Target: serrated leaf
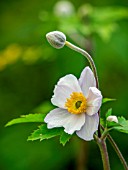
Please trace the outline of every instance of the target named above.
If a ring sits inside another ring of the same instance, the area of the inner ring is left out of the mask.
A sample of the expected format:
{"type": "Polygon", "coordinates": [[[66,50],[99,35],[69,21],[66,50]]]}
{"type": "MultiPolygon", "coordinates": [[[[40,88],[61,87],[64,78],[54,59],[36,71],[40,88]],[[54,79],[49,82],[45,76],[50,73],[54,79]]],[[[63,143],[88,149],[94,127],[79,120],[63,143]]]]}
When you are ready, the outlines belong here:
{"type": "Polygon", "coordinates": [[[113,129],[116,127],[120,126],[120,124],[113,121],[112,122],[108,121],[107,122],[107,127],[113,129]]]}
{"type": "Polygon", "coordinates": [[[46,114],[38,113],[34,113],[36,114],[21,115],[21,117],[19,118],[14,119],[10,121],[5,125],[6,127],[9,126],[20,123],[36,122],[44,122],[44,117],[45,119],[46,114]]]}
{"type": "Polygon", "coordinates": [[[112,108],[110,108],[107,112],[105,116],[106,116],[106,118],[111,115],[112,115],[112,108]]]}
{"type": "Polygon", "coordinates": [[[104,98],[103,97],[102,104],[112,101],[115,101],[116,99],[104,98]]]}
{"type": "Polygon", "coordinates": [[[34,132],[29,136],[27,140],[32,140],[32,141],[40,139],[42,134],[40,129],[36,129],[38,130],[34,130],[34,132]]]}
{"type": "Polygon", "coordinates": [[[110,130],[114,130],[112,129],[119,131],[119,132],[128,133],[128,120],[127,120],[122,116],[120,117],[118,117],[118,123],[114,122],[111,122],[107,121],[107,127],[111,128],[110,129],[110,130]]]}
{"type": "Polygon", "coordinates": [[[115,126],[114,129],[120,131],[118,132],[128,133],[128,120],[127,120],[122,116],[120,117],[118,117],[118,124],[121,126],[115,126]]]}
{"type": "Polygon", "coordinates": [[[60,142],[64,147],[65,145],[68,141],[69,141],[72,136],[73,135],[66,134],[68,133],[63,132],[60,137],[60,142]]]}
{"type": "Polygon", "coordinates": [[[49,139],[56,136],[61,135],[63,131],[63,128],[59,128],[47,129],[47,125],[45,124],[42,125],[38,127],[40,128],[36,130],[31,134],[32,135],[28,137],[28,140],[35,140],[40,139],[40,141],[45,139],[49,139]]]}
{"type": "Polygon", "coordinates": [[[41,124],[43,125],[39,126],[39,129],[35,130],[28,138],[28,140],[32,140],[32,141],[40,139],[39,140],[41,141],[45,139],[49,139],[57,136],[60,136],[60,142],[63,146],[68,142],[71,137],[71,135],[70,135],[66,133],[65,133],[63,128],[59,128],[47,129],[47,125],[45,124],[41,124]]]}

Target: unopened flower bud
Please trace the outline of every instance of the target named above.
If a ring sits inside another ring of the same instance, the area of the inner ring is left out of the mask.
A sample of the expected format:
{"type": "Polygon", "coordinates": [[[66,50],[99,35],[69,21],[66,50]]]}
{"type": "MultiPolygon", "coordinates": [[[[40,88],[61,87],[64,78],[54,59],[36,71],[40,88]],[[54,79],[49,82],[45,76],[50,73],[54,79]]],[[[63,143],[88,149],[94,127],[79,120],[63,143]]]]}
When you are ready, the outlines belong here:
{"type": "Polygon", "coordinates": [[[58,49],[63,48],[64,44],[65,46],[66,37],[62,32],[58,31],[52,31],[54,32],[50,32],[46,34],[46,37],[51,46],[53,46],[53,47],[58,49]]]}
{"type": "Polygon", "coordinates": [[[116,116],[108,116],[107,119],[107,121],[111,122],[115,122],[118,123],[118,120],[116,116]]]}

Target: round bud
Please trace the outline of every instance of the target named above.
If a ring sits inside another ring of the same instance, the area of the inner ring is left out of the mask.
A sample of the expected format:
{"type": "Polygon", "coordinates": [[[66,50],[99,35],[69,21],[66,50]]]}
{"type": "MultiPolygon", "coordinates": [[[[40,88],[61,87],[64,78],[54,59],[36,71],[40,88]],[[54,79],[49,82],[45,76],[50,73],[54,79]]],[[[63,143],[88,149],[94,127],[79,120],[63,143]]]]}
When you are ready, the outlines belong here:
{"type": "Polygon", "coordinates": [[[46,37],[51,46],[53,46],[53,47],[58,49],[63,48],[64,44],[65,46],[66,37],[62,32],[58,31],[52,31],[54,32],[50,32],[46,34],[46,37]]]}
{"type": "Polygon", "coordinates": [[[107,119],[107,121],[111,122],[115,122],[118,123],[118,120],[116,116],[108,116],[107,119]]]}

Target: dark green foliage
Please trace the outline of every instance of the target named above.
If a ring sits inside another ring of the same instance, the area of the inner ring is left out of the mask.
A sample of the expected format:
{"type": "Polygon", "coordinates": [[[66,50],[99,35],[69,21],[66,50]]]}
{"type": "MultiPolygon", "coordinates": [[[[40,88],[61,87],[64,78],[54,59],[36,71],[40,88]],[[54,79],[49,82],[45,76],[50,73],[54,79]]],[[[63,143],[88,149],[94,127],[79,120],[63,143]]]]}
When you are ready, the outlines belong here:
{"type": "MultiPolygon", "coordinates": [[[[128,33],[127,10],[127,0],[123,1],[118,0],[92,1],[88,1],[92,9],[91,13],[84,9],[86,16],[82,17],[79,7],[87,2],[83,0],[79,1],[70,1],[74,4],[76,12],[72,18],[56,17],[53,13],[53,9],[57,0],[48,1],[36,0],[22,0],[18,1],[14,0],[0,1],[0,130],[1,134],[0,147],[0,170],[41,170],[43,169],[48,170],[55,169],[60,170],[71,169],[75,169],[77,165],[73,168],[74,163],[77,159],[81,145],[77,141],[78,139],[69,144],[64,148],[59,145],[56,139],[39,142],[26,142],[26,138],[30,134],[32,130],[37,128],[40,123],[27,123],[16,126],[12,126],[6,129],[4,126],[7,122],[22,114],[31,113],[47,113],[52,109],[41,105],[46,101],[50,101],[53,92],[54,86],[60,77],[70,73],[72,73],[79,77],[81,70],[89,64],[81,55],[74,52],[69,49],[65,48],[61,50],[56,50],[51,47],[46,40],[45,36],[47,32],[55,30],[63,31],[67,35],[67,39],[84,48],[92,55],[96,64],[100,82],[100,89],[102,92],[103,96],[110,96],[118,100],[115,102],[108,102],[107,104],[103,105],[101,113],[104,116],[107,109],[112,107],[114,112],[127,118],[128,120],[127,105],[128,92],[127,87],[128,78],[127,74],[128,70],[128,61],[127,57],[128,51],[128,33]],[[21,52],[19,56],[16,60],[12,61],[12,60],[17,51],[12,50],[13,57],[11,58],[6,54],[8,47],[13,44],[17,44],[21,48],[21,52]],[[7,60],[2,60],[4,55],[7,60]],[[3,51],[5,52],[3,56],[3,51]]],[[[89,157],[86,169],[102,169],[101,158],[97,152],[97,149],[93,142],[90,142],[90,149],[89,157]]],[[[117,133],[113,133],[114,139],[116,139],[121,150],[125,158],[127,158],[127,147],[128,149],[127,135],[117,133]]],[[[119,161],[110,148],[111,169],[116,170],[118,169],[123,170],[122,166],[119,161]]]]}

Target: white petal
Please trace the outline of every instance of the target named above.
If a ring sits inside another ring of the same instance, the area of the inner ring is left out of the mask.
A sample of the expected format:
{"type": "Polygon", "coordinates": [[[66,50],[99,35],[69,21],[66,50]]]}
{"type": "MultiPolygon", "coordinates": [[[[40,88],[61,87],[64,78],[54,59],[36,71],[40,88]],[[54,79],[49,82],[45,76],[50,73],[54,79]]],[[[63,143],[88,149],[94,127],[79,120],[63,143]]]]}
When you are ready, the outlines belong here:
{"type": "Polygon", "coordinates": [[[85,121],[85,116],[84,112],[83,114],[75,114],[67,113],[69,112],[65,109],[55,108],[57,109],[55,109],[48,113],[44,120],[48,125],[46,126],[50,129],[56,127],[63,127],[65,128],[64,131],[69,134],[73,134],[76,130],[80,130],[83,125],[84,125],[85,121]]]}
{"type": "Polygon", "coordinates": [[[102,101],[102,97],[101,93],[98,89],[94,87],[90,87],[89,90],[89,92],[87,98],[87,108],[86,112],[88,115],[92,115],[98,112],[99,108],[100,108],[102,101]]]}
{"type": "Polygon", "coordinates": [[[54,92],[54,94],[51,100],[51,101],[54,105],[59,107],[61,108],[65,108],[65,103],[67,98],[69,98],[73,91],[74,92],[81,92],[81,89],[79,85],[78,81],[76,77],[70,74],[71,75],[65,75],[67,76],[63,77],[60,79],[55,87],[54,92]]]}
{"type": "Polygon", "coordinates": [[[58,81],[58,85],[63,85],[67,86],[73,90],[74,92],[78,92],[82,90],[81,89],[79,83],[77,79],[74,75],[70,74],[68,75],[67,75],[59,79],[61,80],[58,81]]]}
{"type": "Polygon", "coordinates": [[[92,116],[86,115],[85,118],[85,123],[83,127],[82,126],[81,130],[76,132],[77,135],[81,138],[87,141],[89,141],[93,139],[93,136],[94,132],[98,130],[99,118],[99,117],[97,113],[96,114],[92,116]]]}
{"type": "Polygon", "coordinates": [[[87,96],[89,88],[90,87],[96,87],[96,83],[95,78],[93,73],[89,67],[85,67],[85,69],[83,70],[79,79],[79,83],[82,90],[85,96],[87,96]]]}

